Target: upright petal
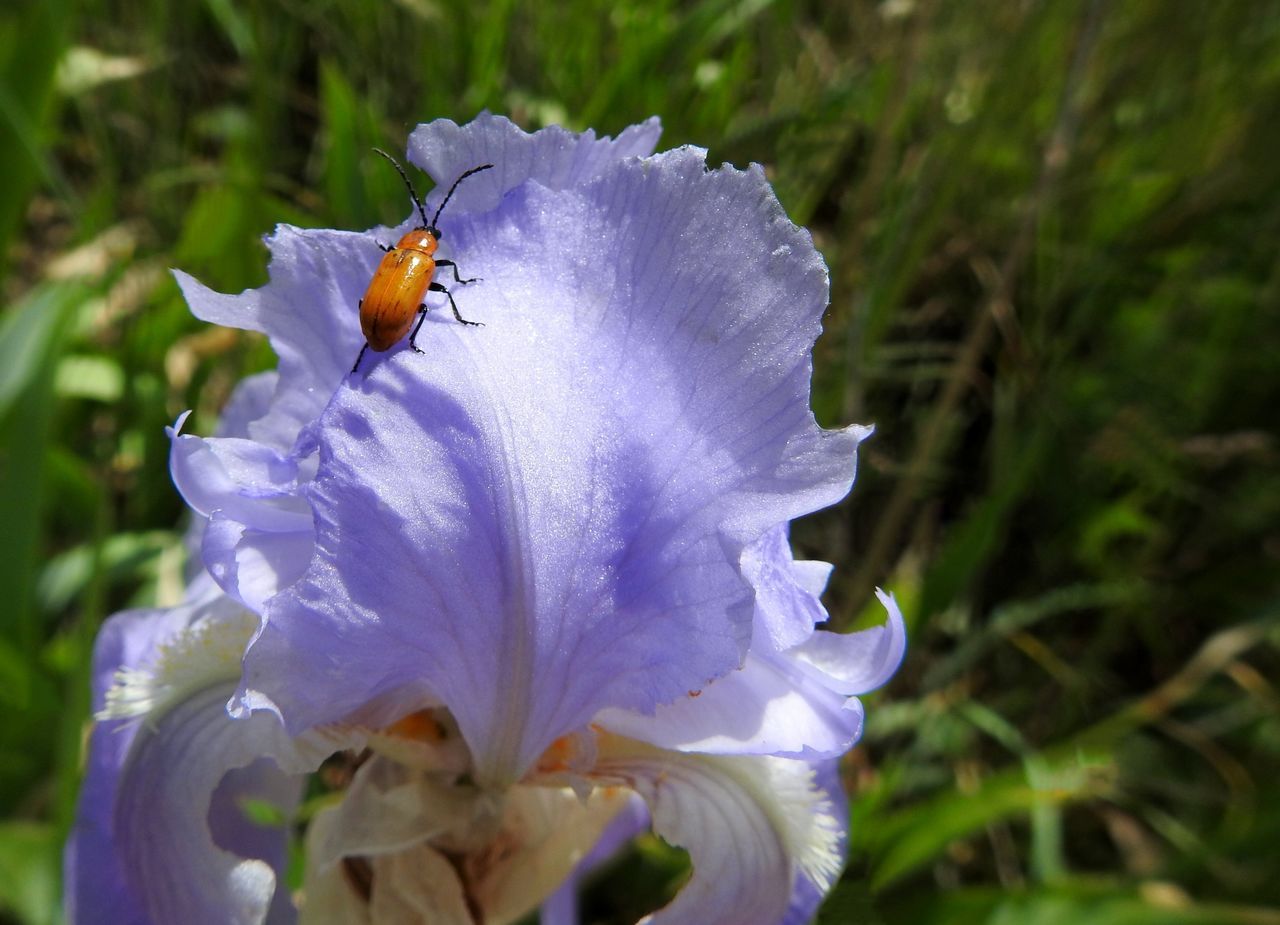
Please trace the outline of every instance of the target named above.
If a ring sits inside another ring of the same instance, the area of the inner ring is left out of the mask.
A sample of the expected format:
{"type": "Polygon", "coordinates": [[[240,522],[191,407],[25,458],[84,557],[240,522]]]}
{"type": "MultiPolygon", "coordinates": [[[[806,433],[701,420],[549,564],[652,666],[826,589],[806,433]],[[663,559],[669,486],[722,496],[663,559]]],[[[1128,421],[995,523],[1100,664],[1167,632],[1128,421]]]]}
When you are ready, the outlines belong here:
{"type": "Polygon", "coordinates": [[[248,438],[224,437],[203,438],[181,433],[186,414],[169,431],[171,438],[170,469],[176,486],[192,510],[202,518],[198,530],[200,549],[205,568],[231,598],[258,613],[264,601],[300,576],[310,559],[315,541],[311,511],[301,493],[300,485],[313,474],[310,462],[248,438]]]}
{"type": "Polygon", "coordinates": [[[268,270],[271,279],[264,287],[234,295],[216,293],[186,274],[175,270],[175,276],[193,313],[205,321],[265,333],[280,360],[274,393],[268,409],[259,419],[244,424],[245,435],[282,453],[288,451],[304,426],[315,419],[349,370],[363,342],[358,320],[359,302],[381,255],[376,234],[322,230],[305,230],[282,224],[267,241],[272,257],[268,270]]]}
{"type": "Polygon", "coordinates": [[[586,184],[624,158],[651,155],[662,130],[657,117],[627,128],[615,139],[606,136],[597,139],[593,130],[577,134],[555,125],[527,134],[507,118],[484,112],[463,127],[444,119],[418,126],[409,138],[409,159],[431,175],[438,186],[427,199],[434,211],[451,183],[466,170],[486,162],[496,166],[459,189],[449,207],[463,211],[486,211],[498,205],[503,195],[531,179],[556,191],[586,184]]]}
{"type": "Polygon", "coordinates": [[[823,432],[809,410],[810,353],[825,300],[826,272],[807,235],[787,221],[758,169],[706,171],[701,152],[687,148],[641,162],[619,162],[585,188],[555,191],[530,180],[507,196],[500,211],[458,219],[453,243],[486,282],[467,288],[468,313],[490,325],[477,331],[442,320],[423,329],[429,356],[395,355],[374,364],[364,379],[337,394],[315,427],[321,463],[307,491],[316,515],[317,554],[304,578],[266,604],[267,626],[246,662],[248,682],[279,704],[294,729],[337,718],[395,687],[416,686],[445,703],[457,717],[485,781],[513,781],[548,744],[609,705],[647,711],[740,666],[751,634],[753,594],[739,567],[743,550],[781,522],[838,500],[850,486],[859,431],[823,432]]]}
{"type": "MultiPolygon", "coordinates": [[[[716,754],[769,754],[814,759],[835,757],[846,751],[861,737],[864,712],[858,697],[883,685],[895,672],[905,652],[905,629],[901,613],[892,596],[876,591],[889,614],[885,625],[847,634],[810,629],[810,638],[782,653],[770,650],[771,638],[757,631],[744,667],[648,715],[614,709],[603,710],[595,720],[613,732],[669,749],[716,754]]],[[[776,598],[809,614],[811,602],[793,593],[776,598]]],[[[757,598],[757,622],[762,608],[757,598]]]]}
{"type": "Polygon", "coordinates": [[[652,715],[608,708],[597,715],[596,722],[611,731],[668,749],[711,754],[772,755],[811,758],[836,756],[848,750],[861,736],[864,716],[860,702],[833,690],[796,660],[776,653],[755,654],[749,654],[743,667],[670,704],[660,705],[652,715]]]}
{"type": "Polygon", "coordinates": [[[884,625],[851,633],[815,632],[809,640],[791,649],[789,654],[805,664],[810,665],[830,688],[851,695],[865,694],[882,686],[893,676],[905,655],[906,645],[906,631],[902,614],[893,596],[877,589],[876,594],[889,616],[884,625]]]}
{"type": "Polygon", "coordinates": [[[817,624],[825,621],[828,615],[820,600],[832,567],[822,562],[796,562],[789,541],[789,525],[784,523],[774,527],[743,553],[743,571],[754,587],[756,598],[756,614],[753,629],[752,650],[759,653],[784,651],[808,639],[817,624]]]}

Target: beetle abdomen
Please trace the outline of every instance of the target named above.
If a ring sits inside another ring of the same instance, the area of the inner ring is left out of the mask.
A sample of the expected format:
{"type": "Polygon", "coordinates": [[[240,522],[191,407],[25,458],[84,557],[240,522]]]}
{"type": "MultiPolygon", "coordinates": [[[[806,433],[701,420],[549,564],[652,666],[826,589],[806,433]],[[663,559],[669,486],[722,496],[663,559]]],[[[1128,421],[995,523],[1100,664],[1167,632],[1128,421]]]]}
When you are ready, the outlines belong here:
{"type": "Polygon", "coordinates": [[[407,334],[431,282],[435,268],[435,261],[420,250],[396,248],[384,255],[365,293],[360,312],[361,327],[369,346],[376,351],[386,351],[407,334]]]}

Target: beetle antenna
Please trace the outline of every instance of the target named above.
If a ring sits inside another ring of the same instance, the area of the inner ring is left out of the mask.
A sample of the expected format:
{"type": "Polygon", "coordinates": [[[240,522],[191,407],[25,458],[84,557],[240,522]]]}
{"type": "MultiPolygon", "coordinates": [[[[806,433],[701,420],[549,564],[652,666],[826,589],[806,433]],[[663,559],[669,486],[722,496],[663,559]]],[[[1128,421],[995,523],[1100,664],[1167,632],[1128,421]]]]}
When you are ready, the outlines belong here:
{"type": "Polygon", "coordinates": [[[427,228],[425,210],[422,201],[416,193],[406,173],[397,160],[385,151],[376,147],[372,149],[386,159],[393,165],[400,175],[410,193],[423,221],[423,228],[427,228]]]}
{"type": "Polygon", "coordinates": [[[457,178],[449,190],[444,200],[437,210],[431,224],[427,229],[434,233],[439,216],[461,182],[468,177],[479,172],[492,168],[494,164],[486,164],[472,168],[466,171],[457,178]]]}

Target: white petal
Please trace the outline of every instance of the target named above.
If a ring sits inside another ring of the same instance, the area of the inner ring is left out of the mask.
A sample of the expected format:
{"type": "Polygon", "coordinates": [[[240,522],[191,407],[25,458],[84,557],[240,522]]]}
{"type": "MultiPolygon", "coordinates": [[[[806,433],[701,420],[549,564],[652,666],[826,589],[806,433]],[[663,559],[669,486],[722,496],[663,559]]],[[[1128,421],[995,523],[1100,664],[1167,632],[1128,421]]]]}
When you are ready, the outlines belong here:
{"type": "Polygon", "coordinates": [[[599,868],[614,859],[616,855],[637,836],[650,829],[650,817],[647,807],[639,796],[632,793],[626,805],[612,820],[588,853],[575,867],[570,875],[542,905],[539,911],[539,925],[579,925],[578,894],[582,881],[599,868]]]}
{"type": "Polygon", "coordinates": [[[342,839],[344,823],[350,820],[340,807],[325,808],[313,818],[308,830],[307,872],[300,905],[299,924],[307,925],[418,925],[424,921],[444,925],[473,925],[457,875],[452,866],[439,852],[424,843],[400,853],[357,858],[353,861],[326,865],[318,864],[312,846],[317,842],[334,843],[342,839]]]}
{"type": "Polygon", "coordinates": [[[474,925],[475,921],[468,907],[462,886],[450,860],[428,846],[423,845],[410,852],[377,858],[372,863],[373,884],[369,916],[375,925],[421,925],[425,923],[444,925],[474,925]]]}
{"type": "MultiPolygon", "coordinates": [[[[447,850],[471,903],[483,909],[486,923],[493,925],[516,921],[552,893],[597,842],[608,824],[628,803],[630,795],[620,788],[597,788],[584,801],[567,787],[518,786],[500,796],[375,758],[362,768],[340,806],[326,813],[326,821],[308,832],[308,882],[326,895],[336,889],[331,882],[349,858],[360,858],[373,866],[373,906],[377,908],[379,889],[386,908],[396,910],[390,921],[399,922],[407,909],[439,908],[432,912],[446,922],[454,889],[448,884],[422,884],[425,875],[407,862],[432,866],[435,850],[447,850]],[[418,870],[412,877],[404,876],[405,870],[418,870]]],[[[383,919],[375,914],[372,920],[382,925],[383,919]]]]}
{"type": "Polygon", "coordinates": [[[407,850],[448,831],[465,829],[476,813],[475,788],[460,788],[379,757],[374,757],[360,768],[338,807],[332,810],[332,824],[322,829],[308,831],[308,863],[321,873],[338,864],[344,857],[385,855],[407,850]]]}
{"type": "Polygon", "coordinates": [[[551,895],[596,843],[611,820],[627,805],[630,795],[620,788],[595,789],[587,799],[580,799],[571,789],[525,786],[516,788],[510,793],[503,819],[501,850],[483,858],[473,871],[480,876],[476,895],[493,925],[514,922],[551,895]]]}

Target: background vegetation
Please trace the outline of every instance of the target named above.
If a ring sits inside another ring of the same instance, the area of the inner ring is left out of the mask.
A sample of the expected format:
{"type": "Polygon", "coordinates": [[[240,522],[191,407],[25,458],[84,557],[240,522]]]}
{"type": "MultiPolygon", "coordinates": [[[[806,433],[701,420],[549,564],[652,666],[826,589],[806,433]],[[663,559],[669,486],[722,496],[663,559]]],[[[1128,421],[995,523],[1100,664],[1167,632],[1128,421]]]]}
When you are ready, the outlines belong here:
{"type": "MultiPolygon", "coordinates": [[[[464,121],[486,106],[532,129],[553,122],[610,133],[656,112],[665,122],[664,146],[701,143],[715,161],[764,162],[794,220],[812,228],[832,270],[832,302],[817,356],[816,405],[823,424],[877,421],[852,500],[796,530],[801,552],[839,563],[827,603],[841,628],[872,618],[867,595],[876,582],[895,589],[907,608],[913,647],[897,680],[872,700],[867,738],[846,765],[854,800],[850,869],[821,916],[824,923],[1280,923],[1280,479],[1280,434],[1280,5],[1266,0],[993,0],[560,2],[288,0],[19,0],[0,7],[0,666],[0,922],[57,922],[58,850],[71,818],[87,711],[86,664],[95,630],[114,609],[173,598],[181,583],[181,506],[167,476],[165,425],[190,406],[205,433],[235,380],[274,361],[261,339],[196,323],[165,269],[178,265],[225,292],[263,283],[267,258],[259,237],[279,221],[354,229],[402,217],[403,190],[370,146],[399,149],[413,124],[442,115],[464,121]]],[[[649,841],[596,884],[589,903],[599,922],[630,922],[680,877],[680,857],[649,841]]]]}

